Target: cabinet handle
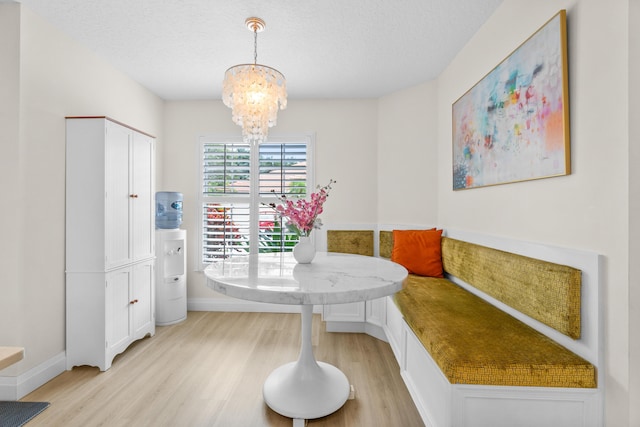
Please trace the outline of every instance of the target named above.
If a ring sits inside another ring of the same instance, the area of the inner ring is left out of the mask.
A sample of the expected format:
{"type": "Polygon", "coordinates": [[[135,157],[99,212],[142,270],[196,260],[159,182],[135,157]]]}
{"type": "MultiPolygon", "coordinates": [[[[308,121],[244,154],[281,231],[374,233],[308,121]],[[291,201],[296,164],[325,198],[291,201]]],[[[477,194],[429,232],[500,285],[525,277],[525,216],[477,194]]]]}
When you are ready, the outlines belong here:
{"type": "Polygon", "coordinates": [[[135,300],[130,301],[130,304],[134,304],[138,302],[138,299],[133,299],[135,300]]]}
{"type": "Polygon", "coordinates": [[[130,197],[133,198],[138,198],[138,195],[136,194],[131,194],[130,197]]]}

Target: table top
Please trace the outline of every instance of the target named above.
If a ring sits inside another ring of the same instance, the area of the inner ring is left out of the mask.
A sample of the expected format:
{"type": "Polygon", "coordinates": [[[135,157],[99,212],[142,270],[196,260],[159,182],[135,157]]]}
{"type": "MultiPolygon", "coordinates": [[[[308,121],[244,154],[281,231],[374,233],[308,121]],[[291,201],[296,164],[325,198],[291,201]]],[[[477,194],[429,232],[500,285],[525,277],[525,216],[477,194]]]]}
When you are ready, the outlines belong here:
{"type": "Polygon", "coordinates": [[[268,303],[308,305],[338,304],[370,300],[390,295],[402,289],[408,271],[399,264],[380,258],[347,254],[318,252],[311,264],[298,264],[290,253],[268,253],[256,255],[236,256],[210,264],[205,270],[208,286],[216,291],[237,298],[268,303]]]}
{"type": "Polygon", "coordinates": [[[23,359],[24,355],[24,349],[21,347],[4,347],[0,346],[0,370],[1,370],[23,359]]]}

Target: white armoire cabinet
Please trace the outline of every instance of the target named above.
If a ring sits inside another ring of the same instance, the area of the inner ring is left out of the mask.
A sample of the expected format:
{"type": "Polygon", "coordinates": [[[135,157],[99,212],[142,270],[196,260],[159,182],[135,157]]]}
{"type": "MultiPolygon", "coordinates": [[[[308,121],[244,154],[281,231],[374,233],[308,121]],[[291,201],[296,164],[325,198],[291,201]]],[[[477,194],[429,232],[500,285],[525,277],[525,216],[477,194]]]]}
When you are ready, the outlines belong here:
{"type": "Polygon", "coordinates": [[[67,369],[80,365],[98,366],[103,371],[109,369],[114,357],[125,350],[134,340],[155,334],[154,173],[155,145],[153,137],[105,117],[71,117],[66,120],[66,363],[67,369]]]}

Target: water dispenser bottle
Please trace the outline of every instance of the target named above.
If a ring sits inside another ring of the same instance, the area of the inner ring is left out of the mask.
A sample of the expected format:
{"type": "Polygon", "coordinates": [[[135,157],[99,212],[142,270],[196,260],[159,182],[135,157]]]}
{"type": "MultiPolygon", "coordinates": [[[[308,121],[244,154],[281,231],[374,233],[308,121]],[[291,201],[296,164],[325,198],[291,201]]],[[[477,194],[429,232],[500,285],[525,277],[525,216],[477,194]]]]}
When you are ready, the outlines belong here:
{"type": "Polygon", "coordinates": [[[156,193],[156,229],[178,229],[182,222],[182,211],[183,195],[179,192],[169,192],[164,191],[156,193]]]}

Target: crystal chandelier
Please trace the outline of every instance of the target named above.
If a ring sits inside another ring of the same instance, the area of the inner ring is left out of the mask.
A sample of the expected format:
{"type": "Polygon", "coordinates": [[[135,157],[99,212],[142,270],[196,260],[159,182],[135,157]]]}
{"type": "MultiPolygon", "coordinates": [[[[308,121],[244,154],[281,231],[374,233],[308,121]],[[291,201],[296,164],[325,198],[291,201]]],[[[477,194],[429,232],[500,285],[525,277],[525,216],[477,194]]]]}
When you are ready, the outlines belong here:
{"type": "Polygon", "coordinates": [[[251,17],[245,21],[246,27],[254,33],[254,64],[242,64],[231,67],[225,73],[223,85],[222,99],[225,105],[232,109],[232,120],[243,129],[243,141],[259,143],[265,141],[268,133],[268,128],[276,125],[278,109],[285,109],[287,104],[286,83],[285,76],[276,69],[257,63],[257,33],[263,31],[266,23],[260,18],[251,17]]]}

